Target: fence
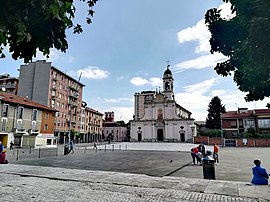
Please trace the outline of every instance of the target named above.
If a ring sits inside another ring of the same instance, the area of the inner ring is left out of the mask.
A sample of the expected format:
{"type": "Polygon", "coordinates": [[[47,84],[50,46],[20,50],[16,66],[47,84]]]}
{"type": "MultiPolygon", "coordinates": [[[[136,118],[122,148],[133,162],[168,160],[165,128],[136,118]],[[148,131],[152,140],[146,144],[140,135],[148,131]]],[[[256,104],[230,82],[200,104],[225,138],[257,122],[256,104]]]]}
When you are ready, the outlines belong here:
{"type": "Polygon", "coordinates": [[[270,138],[245,138],[227,139],[218,137],[214,137],[198,136],[199,137],[194,137],[193,141],[195,144],[199,144],[204,142],[207,145],[213,145],[214,143],[218,145],[230,146],[243,147],[270,147],[270,138]]]}
{"type": "MultiPolygon", "coordinates": [[[[60,145],[56,148],[43,148],[35,149],[31,147],[25,148],[16,148],[15,146],[13,150],[11,150],[7,149],[7,158],[10,162],[14,162],[14,161],[39,158],[51,157],[64,156],[64,145],[60,145]]],[[[127,149],[127,145],[113,144],[96,145],[98,146],[94,148],[94,145],[85,145],[85,146],[78,144],[79,145],[75,145],[75,149],[74,149],[76,154],[88,154],[94,152],[107,152],[112,151],[110,152],[119,151],[126,151],[127,149]]]]}

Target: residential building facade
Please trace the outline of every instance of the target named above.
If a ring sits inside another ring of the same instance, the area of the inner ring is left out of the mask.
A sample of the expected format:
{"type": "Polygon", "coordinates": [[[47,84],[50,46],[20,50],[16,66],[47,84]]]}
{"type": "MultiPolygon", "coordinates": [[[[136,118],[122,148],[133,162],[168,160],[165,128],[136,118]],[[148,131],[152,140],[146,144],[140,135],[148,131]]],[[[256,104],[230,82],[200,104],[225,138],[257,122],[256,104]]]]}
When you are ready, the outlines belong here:
{"type": "Polygon", "coordinates": [[[103,123],[103,136],[105,140],[111,139],[109,140],[111,141],[127,141],[127,128],[126,124],[122,121],[115,122],[114,119],[114,112],[105,112],[105,119],[103,123]]]}
{"type": "Polygon", "coordinates": [[[25,65],[21,65],[19,78],[20,82],[18,93],[20,96],[27,97],[34,101],[53,108],[58,111],[55,118],[55,129],[54,133],[58,138],[59,143],[64,143],[68,140],[69,131],[72,131],[73,134],[81,134],[81,117],[82,95],[84,85],[78,81],[56,68],[52,66],[50,62],[42,61],[36,61],[25,65]]]}
{"type": "Polygon", "coordinates": [[[15,77],[10,77],[10,75],[8,74],[3,74],[5,75],[0,75],[0,90],[3,92],[17,95],[18,91],[19,79],[15,77]]]}
{"type": "Polygon", "coordinates": [[[100,141],[103,139],[102,136],[103,118],[103,114],[100,112],[89,107],[85,107],[85,127],[84,125],[85,130],[83,140],[85,142],[95,142],[100,141]]]}
{"type": "Polygon", "coordinates": [[[223,132],[224,130],[224,137],[229,139],[230,138],[235,138],[241,136],[250,129],[254,130],[257,133],[270,133],[270,109],[260,109],[248,110],[248,108],[239,108],[235,111],[229,111],[221,115],[222,127],[223,132]]]}
{"type": "Polygon", "coordinates": [[[174,81],[172,73],[168,65],[163,75],[163,91],[144,91],[140,93],[135,93],[134,98],[134,119],[130,122],[131,126],[130,134],[131,138],[131,141],[164,141],[179,142],[177,141],[186,142],[192,142],[193,138],[196,134],[196,127],[194,124],[194,120],[191,116],[191,112],[187,110],[181,106],[175,101],[174,94],[174,81]]]}
{"type": "Polygon", "coordinates": [[[0,139],[6,147],[9,147],[10,140],[14,142],[14,146],[21,147],[27,146],[31,146],[35,148],[40,147],[56,146],[56,142],[55,138],[53,134],[54,130],[54,118],[56,110],[41,104],[35,102],[29,99],[15,95],[6,93],[0,93],[0,104],[1,114],[0,118],[1,122],[0,133],[0,139]]]}

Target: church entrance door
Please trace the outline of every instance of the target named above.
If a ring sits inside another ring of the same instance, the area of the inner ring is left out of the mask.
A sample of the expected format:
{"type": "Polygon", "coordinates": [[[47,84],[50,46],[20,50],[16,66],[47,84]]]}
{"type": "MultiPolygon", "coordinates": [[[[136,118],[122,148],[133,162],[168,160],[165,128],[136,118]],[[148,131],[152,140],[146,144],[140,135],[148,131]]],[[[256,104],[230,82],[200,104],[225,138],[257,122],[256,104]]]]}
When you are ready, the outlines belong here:
{"type": "Polygon", "coordinates": [[[138,133],[138,140],[139,142],[142,141],[142,134],[140,133],[138,133]]]}
{"type": "Polygon", "coordinates": [[[185,133],[180,133],[180,138],[181,142],[185,142],[185,133]]]}
{"type": "Polygon", "coordinates": [[[163,137],[163,129],[158,129],[157,132],[157,140],[159,141],[163,141],[164,140],[163,137]]]}

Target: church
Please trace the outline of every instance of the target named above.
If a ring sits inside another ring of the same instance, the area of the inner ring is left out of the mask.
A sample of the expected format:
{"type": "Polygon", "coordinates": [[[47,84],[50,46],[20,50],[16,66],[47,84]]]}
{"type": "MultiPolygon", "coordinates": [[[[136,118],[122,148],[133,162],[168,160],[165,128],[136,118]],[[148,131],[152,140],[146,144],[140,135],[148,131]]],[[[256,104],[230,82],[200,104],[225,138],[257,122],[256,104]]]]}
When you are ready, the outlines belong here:
{"type": "Polygon", "coordinates": [[[193,142],[193,136],[196,136],[196,127],[194,124],[194,119],[190,117],[192,113],[181,106],[175,101],[174,90],[174,81],[172,73],[170,69],[169,70],[170,65],[167,65],[167,69],[164,71],[163,78],[163,90],[155,91],[143,91],[139,93],[134,93],[134,116],[130,123],[130,131],[131,141],[160,142],[193,142]]]}

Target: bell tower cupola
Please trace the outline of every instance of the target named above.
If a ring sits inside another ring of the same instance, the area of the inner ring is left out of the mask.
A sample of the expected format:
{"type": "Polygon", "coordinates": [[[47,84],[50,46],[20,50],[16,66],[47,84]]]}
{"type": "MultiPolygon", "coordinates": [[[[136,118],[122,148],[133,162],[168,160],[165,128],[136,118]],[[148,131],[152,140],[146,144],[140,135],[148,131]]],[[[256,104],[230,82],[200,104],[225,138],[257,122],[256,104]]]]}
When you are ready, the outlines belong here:
{"type": "Polygon", "coordinates": [[[168,63],[167,68],[164,72],[163,77],[163,92],[166,96],[168,100],[174,100],[174,96],[173,87],[174,87],[173,82],[174,81],[172,73],[170,69],[169,70],[170,65],[168,63]]]}

